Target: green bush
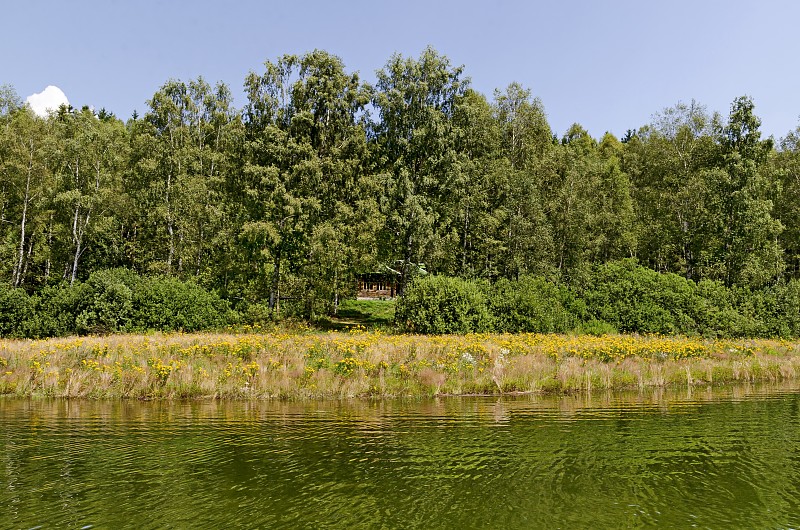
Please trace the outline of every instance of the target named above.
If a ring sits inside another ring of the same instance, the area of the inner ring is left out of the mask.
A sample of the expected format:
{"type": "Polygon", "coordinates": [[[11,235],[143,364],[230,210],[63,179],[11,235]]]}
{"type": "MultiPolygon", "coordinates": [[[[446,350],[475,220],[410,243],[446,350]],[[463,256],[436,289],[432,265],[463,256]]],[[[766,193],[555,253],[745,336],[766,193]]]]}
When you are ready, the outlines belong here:
{"type": "Polygon", "coordinates": [[[24,337],[29,335],[29,327],[35,311],[35,301],[22,289],[16,288],[3,284],[0,287],[0,336],[9,337],[24,337]]]}
{"type": "Polygon", "coordinates": [[[115,333],[148,330],[171,331],[195,331],[218,328],[235,321],[236,315],[230,308],[228,303],[215,294],[190,281],[186,282],[174,278],[160,277],[143,278],[128,269],[111,269],[93,272],[86,282],[77,282],[71,286],[65,283],[46,287],[30,297],[20,289],[0,288],[0,332],[1,336],[48,337],[56,336],[115,333]]]}
{"type": "Polygon", "coordinates": [[[609,323],[622,332],[656,333],[660,334],[693,333],[698,332],[698,327],[692,316],[696,299],[696,287],[694,283],[677,275],[669,273],[660,273],[637,265],[635,260],[628,259],[596,266],[579,290],[593,319],[609,323]]]}
{"type": "MultiPolygon", "coordinates": [[[[571,332],[597,334],[620,332],[671,334],[701,334],[708,337],[777,337],[792,338],[800,336],[800,280],[783,281],[755,290],[743,287],[728,287],[717,281],[704,280],[696,284],[675,274],[661,273],[640,266],[633,260],[624,260],[595,266],[568,285],[536,276],[524,276],[517,280],[502,279],[493,284],[440,276],[426,276],[415,279],[396,303],[396,322],[403,331],[433,334],[481,332],[493,330],[504,332],[571,332]]],[[[195,283],[170,277],[142,277],[127,269],[112,269],[93,272],[85,282],[47,286],[31,295],[7,285],[0,286],[0,336],[36,338],[77,334],[141,331],[195,331],[218,328],[237,322],[239,318],[225,299],[195,283]]],[[[239,306],[248,322],[270,321],[274,316],[267,307],[256,302],[239,306]]],[[[282,316],[292,313],[290,304],[282,308],[282,316]]],[[[348,304],[341,305],[341,315],[347,315],[348,304]]],[[[381,311],[392,306],[381,303],[381,311]]]]}
{"type": "Polygon", "coordinates": [[[125,269],[111,269],[98,271],[91,274],[85,284],[75,321],[75,329],[77,333],[82,334],[92,333],[97,334],[123,332],[131,329],[133,314],[133,293],[140,282],[140,278],[132,271],[125,269]]]}
{"type": "Polygon", "coordinates": [[[588,335],[599,336],[619,333],[618,330],[613,326],[607,322],[593,319],[587,321],[581,322],[571,331],[578,335],[588,335]]]}
{"type": "Polygon", "coordinates": [[[32,297],[35,302],[35,310],[27,325],[27,337],[40,337],[63,336],[73,334],[97,334],[129,331],[132,323],[133,308],[132,304],[133,292],[140,280],[135,272],[125,269],[111,269],[93,272],[86,282],[77,282],[70,286],[65,283],[45,287],[32,297]]]}
{"type": "Polygon", "coordinates": [[[65,283],[45,287],[35,295],[36,303],[36,312],[33,319],[31,337],[43,337],[64,336],[77,333],[76,328],[76,319],[90,299],[90,287],[84,283],[78,282],[71,287],[65,283]]]}
{"type": "Polygon", "coordinates": [[[268,304],[262,303],[255,302],[242,304],[236,309],[241,313],[243,321],[248,324],[262,324],[271,323],[274,318],[274,312],[269,308],[268,304]]]}
{"type": "Polygon", "coordinates": [[[790,338],[800,336],[800,282],[792,280],[788,282],[783,281],[756,291],[752,291],[748,289],[736,289],[735,293],[740,312],[748,316],[751,324],[744,335],[751,336],[764,336],[790,338]]]}
{"type": "Polygon", "coordinates": [[[576,326],[578,319],[567,307],[575,303],[574,296],[566,286],[553,283],[541,277],[525,276],[518,280],[501,279],[491,287],[490,309],[494,317],[494,326],[497,331],[506,332],[517,332],[564,333],[571,330],[576,326]]]}
{"type": "Polygon", "coordinates": [[[134,327],[140,330],[181,331],[196,331],[221,327],[229,323],[233,316],[228,303],[215,294],[190,281],[184,282],[172,277],[150,277],[142,280],[133,293],[133,319],[134,327]]]}
{"type": "Polygon", "coordinates": [[[792,337],[796,337],[800,336],[800,281],[796,280],[792,280],[784,284],[779,284],[780,289],[778,298],[779,300],[778,314],[776,316],[780,318],[785,326],[786,334],[781,336],[792,337]]]}
{"type": "Polygon", "coordinates": [[[740,305],[737,301],[736,292],[718,281],[702,280],[697,285],[694,317],[698,325],[700,333],[708,337],[736,337],[753,336],[757,334],[761,326],[753,316],[752,311],[747,314],[740,313],[740,305]]]}
{"type": "Polygon", "coordinates": [[[403,329],[412,332],[430,334],[485,332],[491,329],[491,316],[487,306],[487,299],[483,286],[475,282],[452,277],[438,276],[424,276],[416,279],[406,287],[404,295],[398,302],[396,308],[396,320],[403,329]]]}

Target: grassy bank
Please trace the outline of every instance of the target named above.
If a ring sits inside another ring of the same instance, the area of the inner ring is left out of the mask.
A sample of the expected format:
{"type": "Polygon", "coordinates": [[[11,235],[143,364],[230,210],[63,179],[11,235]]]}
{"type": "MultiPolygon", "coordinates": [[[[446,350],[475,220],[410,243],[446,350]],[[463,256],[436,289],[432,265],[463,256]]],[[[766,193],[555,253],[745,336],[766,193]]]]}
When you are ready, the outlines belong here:
{"type": "Polygon", "coordinates": [[[124,335],[32,341],[0,340],[0,394],[32,396],[161,399],[196,398],[233,398],[332,399],[352,397],[433,396],[447,394],[553,393],[590,392],[594,390],[704,385],[737,382],[780,381],[800,378],[800,344],[777,340],[705,340],[692,338],[625,335],[585,336],[530,334],[479,334],[447,336],[386,335],[376,331],[355,330],[323,333],[301,330],[265,333],[124,335]]]}
{"type": "Polygon", "coordinates": [[[395,326],[395,300],[344,300],[340,304],[336,315],[324,316],[314,322],[315,327],[326,330],[335,331],[347,330],[357,326],[364,326],[370,328],[378,328],[389,330],[395,326]]]}

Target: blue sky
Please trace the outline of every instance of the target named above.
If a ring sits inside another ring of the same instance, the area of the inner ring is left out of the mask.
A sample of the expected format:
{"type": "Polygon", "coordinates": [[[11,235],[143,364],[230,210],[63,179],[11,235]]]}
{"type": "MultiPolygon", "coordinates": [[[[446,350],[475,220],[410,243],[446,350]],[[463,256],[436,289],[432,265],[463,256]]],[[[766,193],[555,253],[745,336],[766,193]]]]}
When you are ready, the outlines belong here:
{"type": "Polygon", "coordinates": [[[224,81],[234,90],[237,106],[243,106],[242,83],[249,70],[260,71],[264,60],[320,48],[341,56],[349,70],[356,70],[369,82],[393,53],[416,56],[429,44],[457,65],[463,64],[474,88],[487,95],[516,80],[543,100],[551,126],[560,135],[575,121],[598,137],[608,130],[619,136],[650,121],[652,115],[666,107],[693,100],[726,116],[733,98],[745,94],[753,96],[764,134],[781,137],[798,126],[800,113],[800,42],[796,26],[800,20],[800,2],[719,0],[520,2],[422,1],[206,1],[112,0],[98,1],[30,0],[5,4],[3,30],[0,34],[0,84],[11,83],[23,98],[53,84],[61,88],[75,107],[86,104],[109,109],[123,118],[146,110],[145,102],[169,77],[186,80],[202,75],[209,82],[224,81]]]}

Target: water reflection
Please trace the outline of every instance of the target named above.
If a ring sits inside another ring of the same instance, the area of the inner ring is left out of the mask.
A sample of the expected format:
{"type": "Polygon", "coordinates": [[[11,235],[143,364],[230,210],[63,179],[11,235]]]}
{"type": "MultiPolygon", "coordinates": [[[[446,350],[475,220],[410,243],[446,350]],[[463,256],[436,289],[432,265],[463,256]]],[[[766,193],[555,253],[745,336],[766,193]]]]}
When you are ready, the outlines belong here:
{"type": "Polygon", "coordinates": [[[559,397],[446,398],[420,401],[366,401],[291,403],[237,402],[129,402],[0,400],[0,527],[67,526],[148,527],[438,527],[455,528],[490,527],[619,526],[793,527],[800,525],[800,394],[796,386],[737,386],[719,389],[657,390],[641,394],[600,394],[559,397]]]}

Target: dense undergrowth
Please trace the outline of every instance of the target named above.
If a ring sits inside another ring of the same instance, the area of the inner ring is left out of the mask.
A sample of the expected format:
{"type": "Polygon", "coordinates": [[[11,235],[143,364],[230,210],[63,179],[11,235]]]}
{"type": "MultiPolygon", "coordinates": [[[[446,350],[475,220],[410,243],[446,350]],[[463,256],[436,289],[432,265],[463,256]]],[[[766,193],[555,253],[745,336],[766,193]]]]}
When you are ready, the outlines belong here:
{"type": "Polygon", "coordinates": [[[494,283],[433,276],[419,278],[407,289],[405,297],[398,301],[397,320],[403,330],[420,333],[517,332],[604,334],[616,332],[673,335],[698,335],[708,337],[773,337],[792,338],[800,336],[800,282],[794,280],[776,283],[758,290],[741,287],[727,287],[720,282],[705,280],[698,283],[670,273],[659,273],[638,265],[631,259],[596,266],[568,284],[535,276],[524,276],[517,280],[501,280],[494,283]]]}
{"type": "Polygon", "coordinates": [[[0,336],[28,338],[97,334],[124,333],[150,330],[169,331],[195,331],[221,328],[238,321],[238,314],[230,309],[230,304],[214,293],[192,282],[164,276],[144,277],[125,269],[96,271],[84,282],[77,282],[71,286],[64,284],[46,287],[29,295],[25,290],[0,287],[0,336]]]}
{"type": "MultiPolygon", "coordinates": [[[[494,283],[439,276],[422,276],[406,287],[405,296],[394,302],[348,300],[342,303],[337,315],[319,317],[303,312],[303,308],[285,304],[282,315],[322,329],[339,329],[359,324],[388,331],[425,334],[506,333],[568,333],[593,335],[623,333],[699,336],[710,338],[767,337],[790,339],[800,336],[800,280],[781,281],[760,289],[729,287],[710,279],[697,283],[674,274],[654,272],[628,259],[596,266],[565,282],[538,276],[524,276],[515,280],[501,279],[494,283]]],[[[86,281],[47,287],[29,294],[25,290],[0,287],[0,336],[26,338],[123,333],[220,330],[230,326],[274,325],[277,319],[263,304],[224,300],[218,294],[195,283],[162,276],[144,277],[123,268],[94,272],[86,281]]]]}

